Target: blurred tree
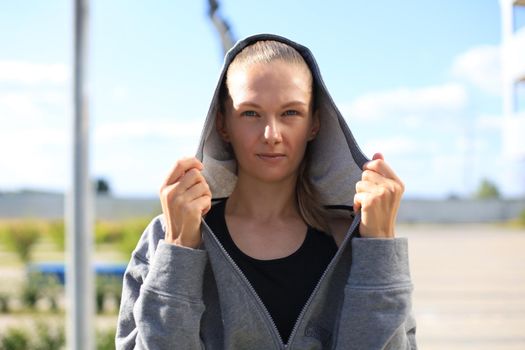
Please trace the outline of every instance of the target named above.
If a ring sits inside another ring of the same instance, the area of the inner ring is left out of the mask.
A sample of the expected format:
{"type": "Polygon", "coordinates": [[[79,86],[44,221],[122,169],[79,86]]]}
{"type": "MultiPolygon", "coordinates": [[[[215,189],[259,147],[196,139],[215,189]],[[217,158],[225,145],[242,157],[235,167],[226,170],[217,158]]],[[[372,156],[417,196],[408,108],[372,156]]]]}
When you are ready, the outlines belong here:
{"type": "Polygon", "coordinates": [[[475,194],[475,198],[480,199],[493,199],[500,198],[500,193],[496,185],[492,182],[487,179],[483,179],[480,184],[475,194]]]}
{"type": "Polygon", "coordinates": [[[522,226],[525,227],[525,210],[522,210],[519,215],[518,219],[518,223],[522,226]]]}
{"type": "Polygon", "coordinates": [[[109,183],[106,179],[102,178],[97,178],[96,181],[96,193],[99,195],[109,195],[111,192],[110,184],[109,183]]]}
{"type": "Polygon", "coordinates": [[[460,195],[459,195],[456,193],[452,192],[447,195],[447,200],[457,200],[461,199],[460,195]]]}
{"type": "Polygon", "coordinates": [[[8,248],[17,254],[21,261],[26,264],[30,262],[32,249],[40,237],[42,229],[41,224],[31,221],[12,222],[1,229],[0,236],[3,244],[8,248]]]}
{"type": "Polygon", "coordinates": [[[28,349],[30,342],[30,336],[28,330],[14,328],[10,328],[6,330],[8,331],[3,332],[2,336],[0,340],[0,349],[5,350],[11,350],[28,349]]]}
{"type": "Polygon", "coordinates": [[[62,219],[60,220],[53,220],[48,222],[47,227],[47,233],[51,240],[55,243],[57,247],[60,251],[64,251],[65,247],[65,229],[64,220],[62,219]]]}

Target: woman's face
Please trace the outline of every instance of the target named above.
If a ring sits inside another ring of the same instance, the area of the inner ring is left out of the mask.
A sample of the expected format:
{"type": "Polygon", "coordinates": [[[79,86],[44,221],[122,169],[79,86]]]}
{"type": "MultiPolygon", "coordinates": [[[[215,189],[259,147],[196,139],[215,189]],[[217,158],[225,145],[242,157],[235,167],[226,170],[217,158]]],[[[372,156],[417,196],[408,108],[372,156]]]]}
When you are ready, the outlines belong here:
{"type": "Polygon", "coordinates": [[[217,124],[219,132],[225,141],[231,143],[238,163],[238,175],[252,177],[265,182],[281,181],[296,175],[308,142],[314,138],[319,128],[319,120],[312,112],[312,82],[310,73],[306,67],[281,61],[274,61],[270,63],[259,63],[241,67],[233,67],[228,76],[228,89],[231,97],[226,102],[225,115],[219,114],[217,124]]]}

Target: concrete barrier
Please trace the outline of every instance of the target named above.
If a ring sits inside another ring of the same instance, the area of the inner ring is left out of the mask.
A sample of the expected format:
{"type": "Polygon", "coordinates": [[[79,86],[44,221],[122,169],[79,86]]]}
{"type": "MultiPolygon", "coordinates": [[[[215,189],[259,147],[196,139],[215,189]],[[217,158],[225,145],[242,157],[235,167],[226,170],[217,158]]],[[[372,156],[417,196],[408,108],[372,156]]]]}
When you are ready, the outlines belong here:
{"type": "MultiPolygon", "coordinates": [[[[519,199],[476,200],[466,199],[434,200],[412,199],[406,199],[402,201],[398,217],[398,222],[405,223],[463,223],[486,222],[498,222],[507,221],[518,217],[525,209],[525,198],[519,199]]],[[[0,218],[30,218],[61,219],[64,214],[64,196],[60,194],[18,193],[10,193],[8,194],[0,194],[0,218]]],[[[153,217],[161,213],[160,201],[156,198],[125,198],[106,196],[98,196],[95,201],[95,215],[97,219],[110,220],[116,220],[137,217],[153,217]]]]}
{"type": "Polygon", "coordinates": [[[422,200],[408,199],[402,201],[398,216],[398,222],[415,223],[425,222],[432,223],[464,223],[487,222],[499,222],[506,221],[517,218],[521,212],[525,211],[525,199],[511,199],[471,200],[467,199],[455,200],[422,200]]]}

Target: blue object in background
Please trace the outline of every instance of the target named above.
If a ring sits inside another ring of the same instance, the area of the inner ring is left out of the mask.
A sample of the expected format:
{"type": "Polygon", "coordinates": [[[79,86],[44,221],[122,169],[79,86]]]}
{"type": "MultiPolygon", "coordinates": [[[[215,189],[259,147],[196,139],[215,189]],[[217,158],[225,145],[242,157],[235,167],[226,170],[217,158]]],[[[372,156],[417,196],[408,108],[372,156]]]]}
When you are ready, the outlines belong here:
{"type": "MultiPolygon", "coordinates": [[[[65,284],[65,265],[62,263],[40,263],[29,265],[27,269],[28,273],[40,273],[46,276],[56,277],[60,284],[65,284]]],[[[99,263],[94,266],[96,276],[103,276],[123,278],[126,267],[126,264],[105,264],[99,263]]]]}

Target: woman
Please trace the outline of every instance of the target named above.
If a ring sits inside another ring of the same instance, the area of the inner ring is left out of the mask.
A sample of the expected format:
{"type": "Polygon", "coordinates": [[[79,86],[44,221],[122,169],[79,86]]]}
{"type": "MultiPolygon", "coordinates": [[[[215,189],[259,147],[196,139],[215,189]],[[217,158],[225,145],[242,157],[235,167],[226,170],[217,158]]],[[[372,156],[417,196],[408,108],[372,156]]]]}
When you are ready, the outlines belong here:
{"type": "Polygon", "coordinates": [[[411,289],[406,240],[394,237],[395,218],[404,186],[378,153],[370,161],[362,154],[324,85],[314,58],[307,48],[280,36],[260,34],[242,40],[228,53],[207,118],[196,157],[178,160],[159,191],[163,214],[151,222],[134,251],[126,272],[117,335],[117,349],[415,349],[415,323],[411,315],[411,289]]]}

